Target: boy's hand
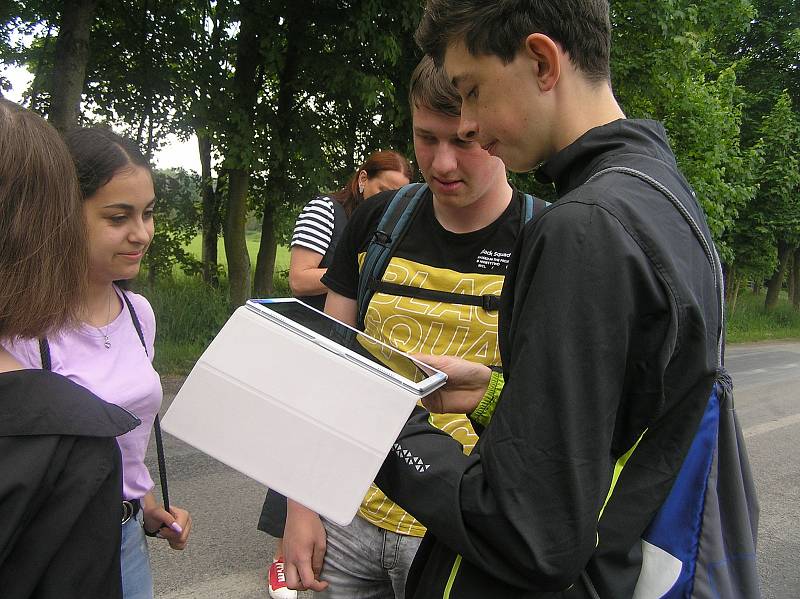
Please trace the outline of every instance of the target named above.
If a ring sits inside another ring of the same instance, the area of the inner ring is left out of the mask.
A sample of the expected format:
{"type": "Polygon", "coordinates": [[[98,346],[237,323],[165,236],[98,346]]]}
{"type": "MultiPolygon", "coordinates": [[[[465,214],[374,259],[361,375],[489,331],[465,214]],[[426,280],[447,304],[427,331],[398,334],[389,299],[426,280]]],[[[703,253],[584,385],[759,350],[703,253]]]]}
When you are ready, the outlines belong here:
{"type": "Polygon", "coordinates": [[[326,533],[320,517],[314,512],[291,500],[287,500],[287,515],[283,540],[286,583],[289,588],[300,591],[311,590],[319,593],[327,588],[328,583],[321,580],[321,572],[326,551],[326,533]]]}
{"type": "Polygon", "coordinates": [[[451,356],[438,356],[417,354],[413,357],[448,375],[447,384],[423,398],[422,403],[430,412],[443,413],[470,414],[477,407],[486,392],[491,376],[491,369],[487,366],[451,356]]]}

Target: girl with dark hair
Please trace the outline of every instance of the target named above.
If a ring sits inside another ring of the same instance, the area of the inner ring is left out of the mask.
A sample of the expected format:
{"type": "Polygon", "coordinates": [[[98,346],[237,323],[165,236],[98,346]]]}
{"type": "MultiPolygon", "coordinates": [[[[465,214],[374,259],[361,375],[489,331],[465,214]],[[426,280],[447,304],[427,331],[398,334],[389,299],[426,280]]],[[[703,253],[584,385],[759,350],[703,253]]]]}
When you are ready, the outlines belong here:
{"type": "Polygon", "coordinates": [[[134,143],[104,129],[76,129],[66,134],[65,140],[77,169],[88,236],[88,287],[78,325],[41,342],[25,341],[15,344],[10,350],[29,368],[45,367],[45,351],[49,351],[50,368],[137,416],[143,424],[118,439],[123,461],[123,517],[121,551],[123,599],[152,599],[153,587],[145,534],[166,539],[173,549],[184,549],[192,523],[188,511],[175,507],[167,511],[158,504],[152,493],[153,482],[144,462],[151,430],[163,398],[160,378],[152,366],[155,332],[155,318],[149,302],[142,296],[123,289],[115,282],[135,278],[154,233],[153,213],[155,194],[149,164],[134,143]]]}
{"type": "Polygon", "coordinates": [[[32,365],[7,349],[14,341],[37,347],[36,337],[55,334],[79,321],[86,288],[87,254],[79,188],[72,159],[58,133],[39,116],[0,98],[0,554],[0,593],[4,599],[77,599],[87,597],[121,598],[120,570],[121,456],[115,437],[134,429],[140,422],[122,408],[108,404],[75,383],[56,373],[23,369],[32,365]]]}
{"type": "MultiPolygon", "coordinates": [[[[400,188],[409,183],[413,176],[411,167],[407,159],[396,151],[386,150],[372,153],[356,171],[342,189],[332,194],[317,196],[304,207],[297,219],[291,241],[289,283],[294,296],[321,310],[324,308],[327,289],[320,281],[333,257],[337,243],[351,214],[362,201],[382,191],[400,188]]],[[[274,599],[293,599],[297,597],[297,592],[286,587],[283,566],[282,536],[286,513],[286,499],[277,493],[268,491],[257,528],[278,539],[276,551],[268,572],[268,593],[274,599]]]]}

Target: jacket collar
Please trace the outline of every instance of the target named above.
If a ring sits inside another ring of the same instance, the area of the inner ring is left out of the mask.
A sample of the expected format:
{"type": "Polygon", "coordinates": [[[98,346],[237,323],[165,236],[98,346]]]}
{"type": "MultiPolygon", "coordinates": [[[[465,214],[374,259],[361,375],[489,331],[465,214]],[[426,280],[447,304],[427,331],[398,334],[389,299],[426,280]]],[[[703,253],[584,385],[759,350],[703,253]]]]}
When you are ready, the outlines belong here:
{"type": "Polygon", "coordinates": [[[42,370],[20,370],[0,374],[0,436],[66,435],[100,437],[114,437],[126,433],[141,424],[140,420],[122,408],[105,402],[84,388],[55,373],[42,370]]]}
{"type": "Polygon", "coordinates": [[[574,142],[556,154],[538,169],[535,176],[540,183],[554,183],[559,198],[576,189],[603,167],[626,162],[625,156],[647,155],[674,164],[674,158],[668,143],[665,129],[660,122],[649,120],[622,119],[591,129],[574,142]]]}

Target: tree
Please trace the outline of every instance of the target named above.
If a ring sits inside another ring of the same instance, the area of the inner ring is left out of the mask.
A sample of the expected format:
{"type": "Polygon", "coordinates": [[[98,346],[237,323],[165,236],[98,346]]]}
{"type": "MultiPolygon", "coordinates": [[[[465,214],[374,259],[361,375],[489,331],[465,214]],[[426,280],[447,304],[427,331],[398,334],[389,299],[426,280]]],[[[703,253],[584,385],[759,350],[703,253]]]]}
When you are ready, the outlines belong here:
{"type": "Polygon", "coordinates": [[[757,206],[752,215],[752,219],[768,227],[771,239],[777,250],[777,265],[769,281],[765,306],[768,310],[776,306],[780,289],[785,278],[785,272],[790,256],[800,241],[800,122],[792,109],[792,102],[787,91],[778,97],[771,112],[763,119],[760,131],[761,136],[757,146],[764,160],[760,173],[760,183],[756,202],[757,206]]]}
{"type": "Polygon", "coordinates": [[[253,166],[255,133],[254,121],[256,100],[263,81],[263,70],[261,66],[261,47],[263,24],[261,9],[262,4],[256,0],[242,0],[240,7],[240,28],[238,37],[234,76],[231,87],[231,101],[226,142],[225,160],[223,164],[228,180],[228,197],[224,227],[224,237],[230,287],[229,301],[232,308],[242,305],[250,295],[251,287],[250,261],[245,238],[245,225],[248,209],[247,203],[250,174],[253,166]]]}
{"type": "Polygon", "coordinates": [[[144,260],[150,283],[154,282],[159,276],[170,276],[176,264],[187,274],[196,274],[200,269],[200,264],[186,248],[197,234],[200,224],[199,210],[200,202],[199,177],[183,169],[167,169],[153,171],[154,186],[156,193],[155,216],[155,234],[144,260]]]}
{"type": "Polygon", "coordinates": [[[49,120],[59,131],[65,131],[78,126],[80,103],[84,86],[86,67],[89,56],[90,32],[97,0],[62,0],[58,37],[55,46],[55,58],[51,78],[49,120]]]}

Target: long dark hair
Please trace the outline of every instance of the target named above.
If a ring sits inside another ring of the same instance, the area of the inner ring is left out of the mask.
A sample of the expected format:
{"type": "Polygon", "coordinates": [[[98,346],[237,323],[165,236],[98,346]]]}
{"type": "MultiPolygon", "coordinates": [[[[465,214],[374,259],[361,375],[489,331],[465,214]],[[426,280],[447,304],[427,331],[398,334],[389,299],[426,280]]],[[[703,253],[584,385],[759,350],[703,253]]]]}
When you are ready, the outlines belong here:
{"type": "Polygon", "coordinates": [[[348,217],[363,200],[363,195],[359,190],[359,185],[358,181],[360,173],[364,170],[369,180],[383,171],[397,171],[402,173],[411,181],[413,177],[413,171],[408,161],[404,156],[393,150],[382,150],[370,154],[364,162],[355,172],[344,187],[331,195],[335,199],[343,206],[348,217]]]}
{"type": "Polygon", "coordinates": [[[65,141],[75,164],[84,201],[89,198],[105,185],[117,174],[133,167],[142,167],[152,174],[151,166],[136,144],[131,140],[121,137],[109,129],[98,127],[73,129],[65,134],[65,141]]]}

